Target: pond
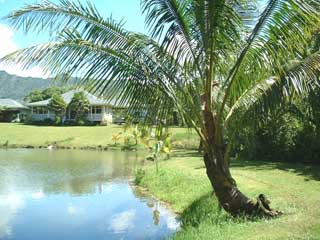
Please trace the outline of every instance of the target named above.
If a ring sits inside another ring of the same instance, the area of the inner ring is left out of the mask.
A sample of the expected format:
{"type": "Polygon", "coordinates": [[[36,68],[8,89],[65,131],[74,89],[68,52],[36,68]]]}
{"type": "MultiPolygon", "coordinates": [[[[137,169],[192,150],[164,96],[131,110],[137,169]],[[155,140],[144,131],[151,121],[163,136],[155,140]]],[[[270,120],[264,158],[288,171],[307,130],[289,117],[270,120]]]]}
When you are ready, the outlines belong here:
{"type": "Polygon", "coordinates": [[[0,240],[31,240],[44,239],[48,240],[65,239],[89,239],[93,240],[108,239],[162,239],[171,235],[179,228],[179,223],[176,217],[171,211],[158,201],[144,194],[131,184],[133,170],[143,163],[138,153],[114,151],[106,152],[92,151],[7,149],[9,150],[0,150],[0,240]]]}

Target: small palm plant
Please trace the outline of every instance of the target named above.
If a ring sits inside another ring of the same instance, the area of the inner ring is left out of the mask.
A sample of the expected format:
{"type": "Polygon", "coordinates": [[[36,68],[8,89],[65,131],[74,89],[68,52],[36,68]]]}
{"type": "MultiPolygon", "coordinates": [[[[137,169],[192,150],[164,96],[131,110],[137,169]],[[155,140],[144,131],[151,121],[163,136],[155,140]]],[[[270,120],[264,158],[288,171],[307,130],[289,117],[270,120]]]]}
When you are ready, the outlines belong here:
{"type": "Polygon", "coordinates": [[[114,141],[114,145],[116,146],[117,145],[119,140],[120,140],[122,136],[121,137],[122,133],[120,132],[118,133],[116,133],[112,135],[112,141],[114,141]]]}
{"type": "Polygon", "coordinates": [[[141,134],[139,131],[139,129],[137,125],[135,125],[132,130],[132,135],[135,141],[135,145],[138,145],[138,140],[141,134]]]}

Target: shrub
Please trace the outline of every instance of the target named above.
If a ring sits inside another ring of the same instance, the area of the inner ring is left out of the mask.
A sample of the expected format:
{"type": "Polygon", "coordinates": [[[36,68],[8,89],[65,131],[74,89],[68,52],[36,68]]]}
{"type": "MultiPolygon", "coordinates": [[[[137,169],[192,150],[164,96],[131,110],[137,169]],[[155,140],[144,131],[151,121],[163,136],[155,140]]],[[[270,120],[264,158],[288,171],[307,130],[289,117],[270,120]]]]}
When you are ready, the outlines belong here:
{"type": "Polygon", "coordinates": [[[42,125],[49,126],[54,125],[56,121],[51,120],[53,119],[47,118],[42,121],[42,125]]]}
{"type": "Polygon", "coordinates": [[[138,168],[135,173],[135,177],[134,181],[136,185],[140,185],[140,182],[141,184],[143,177],[144,179],[145,174],[145,170],[141,169],[143,168],[138,168]]]}
{"type": "MultiPolygon", "coordinates": [[[[62,124],[62,120],[60,116],[56,116],[54,121],[54,125],[56,125],[57,126],[62,124]]],[[[51,122],[51,119],[50,120],[51,122]]]]}

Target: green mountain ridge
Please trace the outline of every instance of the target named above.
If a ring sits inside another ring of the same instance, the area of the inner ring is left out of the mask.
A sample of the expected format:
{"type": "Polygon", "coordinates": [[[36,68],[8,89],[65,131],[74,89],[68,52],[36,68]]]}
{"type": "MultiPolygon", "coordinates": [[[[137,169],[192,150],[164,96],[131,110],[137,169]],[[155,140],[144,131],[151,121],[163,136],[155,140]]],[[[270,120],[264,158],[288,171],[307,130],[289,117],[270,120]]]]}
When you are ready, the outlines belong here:
{"type": "MultiPolygon", "coordinates": [[[[9,98],[22,101],[25,96],[30,92],[37,89],[37,90],[41,90],[49,87],[58,86],[62,86],[61,82],[54,81],[53,79],[49,78],[48,79],[28,77],[22,77],[15,75],[8,74],[8,73],[4,71],[0,71],[0,98],[9,98]]],[[[69,85],[71,84],[67,84],[65,85],[69,85]]]]}

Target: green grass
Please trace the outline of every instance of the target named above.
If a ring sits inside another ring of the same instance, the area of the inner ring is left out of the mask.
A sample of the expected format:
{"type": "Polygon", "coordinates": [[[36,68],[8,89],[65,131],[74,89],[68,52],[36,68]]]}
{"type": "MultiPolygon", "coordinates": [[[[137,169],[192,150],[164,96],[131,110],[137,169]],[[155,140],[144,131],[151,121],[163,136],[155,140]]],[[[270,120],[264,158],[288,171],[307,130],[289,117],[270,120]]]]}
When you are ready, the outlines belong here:
{"type": "Polygon", "coordinates": [[[159,172],[156,173],[155,166],[149,165],[141,172],[136,180],[140,186],[147,188],[151,193],[170,204],[174,211],[181,214],[181,220],[183,224],[182,230],[173,237],[179,239],[241,239],[245,240],[290,239],[320,239],[320,168],[281,163],[250,162],[235,160],[232,167],[232,172],[241,190],[254,199],[261,193],[265,193],[270,199],[274,208],[282,210],[285,214],[279,218],[270,220],[262,219],[255,220],[235,219],[231,217],[223,211],[219,211],[218,206],[205,173],[204,165],[200,156],[191,152],[181,152],[176,153],[171,160],[161,162],[159,172]]]}
{"type": "MultiPolygon", "coordinates": [[[[124,128],[121,126],[116,125],[104,126],[90,126],[72,127],[42,126],[37,126],[9,123],[0,123],[0,145],[6,144],[7,140],[10,146],[23,147],[31,146],[33,147],[46,146],[54,143],[61,147],[73,147],[80,148],[91,147],[95,148],[100,146],[105,147],[109,146],[114,147],[114,143],[112,140],[112,135],[120,132],[124,133],[124,128]]],[[[185,128],[173,128],[169,130],[172,134],[172,139],[177,145],[181,144],[182,146],[195,144],[196,147],[198,138],[194,138],[194,134],[185,128]]],[[[124,146],[124,141],[123,134],[117,145],[120,148],[124,146]]],[[[139,146],[137,147],[143,148],[144,146],[139,140],[139,146]]],[[[131,136],[131,144],[134,144],[134,140],[131,136]]]]}

